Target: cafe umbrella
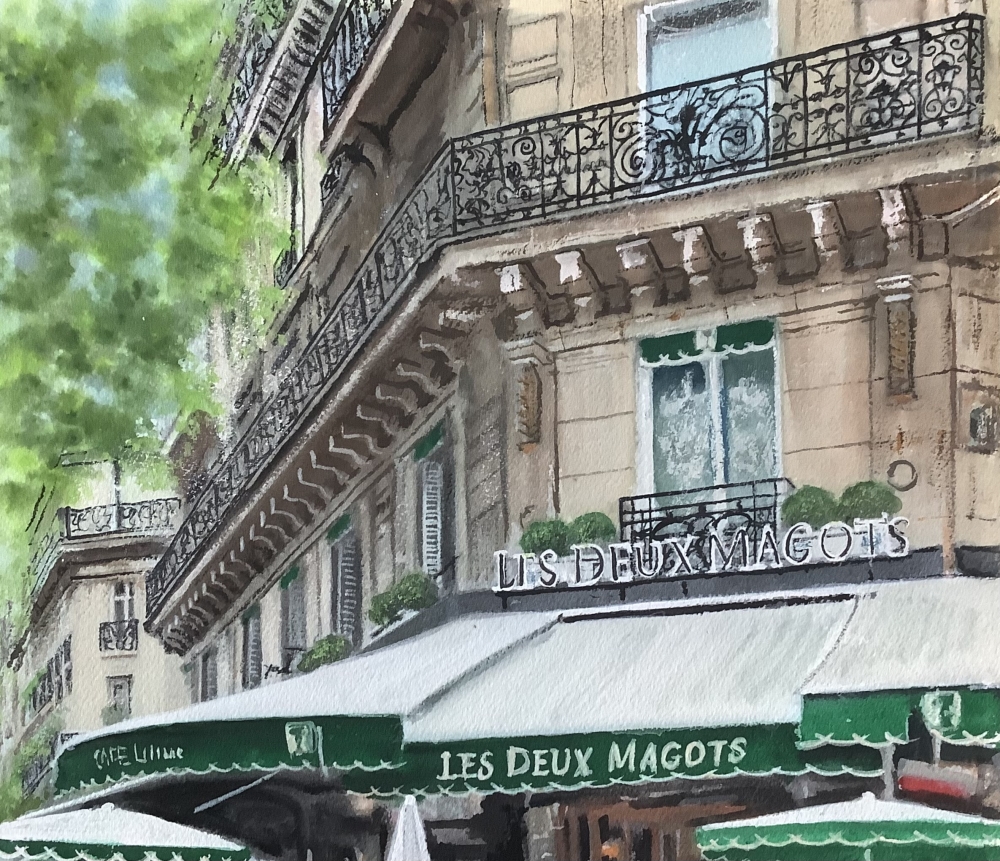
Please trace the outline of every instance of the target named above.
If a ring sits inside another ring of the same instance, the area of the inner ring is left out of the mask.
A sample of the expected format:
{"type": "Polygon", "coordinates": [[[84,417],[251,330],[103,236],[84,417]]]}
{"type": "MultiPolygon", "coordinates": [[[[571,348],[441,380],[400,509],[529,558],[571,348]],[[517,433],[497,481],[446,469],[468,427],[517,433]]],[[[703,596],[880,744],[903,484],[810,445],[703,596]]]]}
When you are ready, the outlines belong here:
{"type": "Polygon", "coordinates": [[[430,861],[424,826],[414,796],[407,794],[399,811],[395,827],[386,856],[386,861],[430,861]]]}
{"type": "Polygon", "coordinates": [[[879,799],[869,793],[855,800],[819,805],[738,821],[705,825],[697,830],[696,840],[705,861],[993,861],[1000,858],[1000,823],[980,817],[936,809],[905,801],[879,799]]]}
{"type": "Polygon", "coordinates": [[[31,814],[0,825],[0,861],[130,861],[247,861],[252,857],[249,850],[213,834],[148,815],[121,809],[109,803],[99,807],[54,813],[31,814]]]}

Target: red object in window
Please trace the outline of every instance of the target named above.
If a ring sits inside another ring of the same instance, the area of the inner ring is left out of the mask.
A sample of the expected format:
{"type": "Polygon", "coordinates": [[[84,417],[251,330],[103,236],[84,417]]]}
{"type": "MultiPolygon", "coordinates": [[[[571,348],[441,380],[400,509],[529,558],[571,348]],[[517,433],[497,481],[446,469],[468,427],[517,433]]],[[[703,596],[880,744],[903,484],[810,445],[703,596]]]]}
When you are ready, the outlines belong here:
{"type": "Polygon", "coordinates": [[[934,778],[922,776],[901,776],[898,781],[899,789],[903,792],[910,794],[932,795],[943,796],[966,800],[973,797],[973,793],[969,791],[967,786],[941,778],[934,778]]]}

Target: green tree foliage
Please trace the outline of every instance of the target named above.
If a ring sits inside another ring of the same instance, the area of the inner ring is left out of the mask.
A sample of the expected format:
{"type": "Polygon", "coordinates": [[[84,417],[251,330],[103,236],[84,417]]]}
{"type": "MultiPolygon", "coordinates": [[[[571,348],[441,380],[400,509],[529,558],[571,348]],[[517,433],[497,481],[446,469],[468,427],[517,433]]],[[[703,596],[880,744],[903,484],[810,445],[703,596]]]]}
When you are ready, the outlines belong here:
{"type": "Polygon", "coordinates": [[[223,97],[210,98],[212,74],[230,23],[214,0],[0,0],[0,293],[0,599],[24,596],[25,527],[39,492],[67,481],[58,464],[64,452],[84,452],[93,459],[157,454],[166,428],[203,411],[215,415],[210,364],[191,352],[214,312],[240,312],[264,327],[269,294],[262,289],[261,268],[246,261],[271,261],[276,237],[267,190],[271,177],[264,163],[245,163],[238,172],[220,166],[210,151],[212,119],[193,106],[223,104],[223,97]]]}

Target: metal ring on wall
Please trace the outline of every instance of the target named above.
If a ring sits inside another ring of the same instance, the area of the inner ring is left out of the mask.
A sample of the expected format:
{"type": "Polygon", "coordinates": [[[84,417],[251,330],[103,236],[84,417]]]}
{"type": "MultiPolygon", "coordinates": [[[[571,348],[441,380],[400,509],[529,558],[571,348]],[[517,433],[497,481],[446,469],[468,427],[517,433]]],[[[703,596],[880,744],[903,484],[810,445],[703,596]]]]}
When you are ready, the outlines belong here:
{"type": "Polygon", "coordinates": [[[890,486],[899,491],[904,492],[909,490],[916,486],[918,478],[917,471],[915,467],[910,461],[903,459],[892,461],[887,470],[887,480],[890,486]],[[904,475],[908,475],[909,478],[897,477],[897,472],[902,470],[904,475]]]}

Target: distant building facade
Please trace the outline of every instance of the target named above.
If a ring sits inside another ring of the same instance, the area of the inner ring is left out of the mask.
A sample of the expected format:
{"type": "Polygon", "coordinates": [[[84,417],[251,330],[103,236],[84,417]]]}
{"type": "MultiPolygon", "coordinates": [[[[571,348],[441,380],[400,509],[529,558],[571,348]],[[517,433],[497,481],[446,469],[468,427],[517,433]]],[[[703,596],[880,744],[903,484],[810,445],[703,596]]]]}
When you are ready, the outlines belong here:
{"type": "Polygon", "coordinates": [[[58,500],[43,496],[36,512],[29,577],[33,586],[25,626],[10,633],[2,694],[4,771],[18,766],[24,794],[45,793],[52,760],[60,743],[70,736],[136,716],[163,711],[186,702],[188,697],[179,659],[168,654],[141,627],[145,603],[144,575],[150,570],[175,531],[180,518],[180,500],[142,489],[116,465],[103,463],[66,467],[87,473],[75,506],[58,506],[58,500]]]}

